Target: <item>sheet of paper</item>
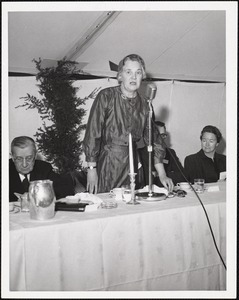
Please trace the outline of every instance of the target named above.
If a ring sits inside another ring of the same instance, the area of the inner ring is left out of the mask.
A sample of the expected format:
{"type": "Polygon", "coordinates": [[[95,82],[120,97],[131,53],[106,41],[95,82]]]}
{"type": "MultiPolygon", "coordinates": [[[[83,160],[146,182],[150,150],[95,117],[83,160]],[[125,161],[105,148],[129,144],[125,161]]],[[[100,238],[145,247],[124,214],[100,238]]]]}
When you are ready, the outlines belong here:
{"type": "Polygon", "coordinates": [[[219,186],[211,186],[209,187],[208,187],[207,191],[210,192],[215,192],[220,191],[219,186]]]}
{"type": "Polygon", "coordinates": [[[220,175],[219,180],[225,180],[226,178],[226,171],[224,172],[220,172],[220,175]]]}

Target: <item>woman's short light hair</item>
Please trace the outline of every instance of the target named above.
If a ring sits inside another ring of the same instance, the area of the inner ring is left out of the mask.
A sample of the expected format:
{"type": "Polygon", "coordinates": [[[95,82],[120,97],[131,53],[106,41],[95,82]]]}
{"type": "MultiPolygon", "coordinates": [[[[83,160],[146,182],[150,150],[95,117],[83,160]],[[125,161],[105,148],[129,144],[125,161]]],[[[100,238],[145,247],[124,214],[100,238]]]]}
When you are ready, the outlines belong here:
{"type": "Polygon", "coordinates": [[[118,82],[120,82],[121,81],[120,76],[121,73],[126,62],[126,61],[130,60],[132,61],[136,61],[141,65],[143,73],[143,80],[146,77],[145,64],[144,60],[138,55],[136,54],[132,54],[125,56],[120,62],[118,66],[118,70],[117,77],[118,82]]]}

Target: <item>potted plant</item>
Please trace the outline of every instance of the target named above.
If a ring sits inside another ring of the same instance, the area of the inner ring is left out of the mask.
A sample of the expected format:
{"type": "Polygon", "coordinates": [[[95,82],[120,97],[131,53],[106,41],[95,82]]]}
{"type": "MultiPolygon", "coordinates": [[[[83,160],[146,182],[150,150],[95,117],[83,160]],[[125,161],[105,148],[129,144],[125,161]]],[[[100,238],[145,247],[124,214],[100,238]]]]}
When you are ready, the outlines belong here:
{"type": "Polygon", "coordinates": [[[34,59],[38,72],[35,79],[38,81],[39,93],[42,96],[41,99],[29,94],[25,97],[21,97],[25,103],[16,107],[26,107],[26,109],[37,109],[43,122],[42,127],[39,128],[34,136],[36,137],[36,142],[39,150],[44,156],[48,162],[52,163],[58,173],[63,174],[69,173],[74,174],[75,171],[80,171],[83,169],[80,157],[82,153],[82,142],[80,139],[81,132],[85,129],[86,125],[82,123],[83,118],[86,114],[86,110],[82,106],[88,98],[94,98],[99,89],[95,89],[89,96],[82,99],[77,96],[77,92],[78,88],[73,86],[75,79],[74,75],[78,72],[76,67],[78,62],[69,61],[65,59],[58,61],[57,66],[44,68],[41,67],[41,61],[40,57],[38,61],[34,59]]]}

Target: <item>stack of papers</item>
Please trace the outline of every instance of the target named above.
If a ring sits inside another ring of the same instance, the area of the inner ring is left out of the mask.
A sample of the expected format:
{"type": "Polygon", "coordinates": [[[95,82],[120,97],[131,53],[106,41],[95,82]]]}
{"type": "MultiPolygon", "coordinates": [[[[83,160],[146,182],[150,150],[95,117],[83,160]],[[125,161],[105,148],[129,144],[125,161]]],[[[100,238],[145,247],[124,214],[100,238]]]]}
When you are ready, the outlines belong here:
{"type": "Polygon", "coordinates": [[[85,211],[93,211],[98,209],[103,201],[102,200],[101,198],[100,198],[96,195],[88,193],[77,193],[77,194],[70,196],[66,196],[66,198],[63,198],[56,201],[70,204],[77,203],[82,203],[89,204],[85,206],[85,211]]]}

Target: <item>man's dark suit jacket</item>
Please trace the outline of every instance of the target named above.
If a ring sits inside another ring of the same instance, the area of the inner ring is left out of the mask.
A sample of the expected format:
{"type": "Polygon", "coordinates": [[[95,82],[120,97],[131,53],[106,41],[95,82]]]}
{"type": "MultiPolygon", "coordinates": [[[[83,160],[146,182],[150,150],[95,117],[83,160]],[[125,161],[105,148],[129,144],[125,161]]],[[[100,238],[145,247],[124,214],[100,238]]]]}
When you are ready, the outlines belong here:
{"type": "MultiPolygon", "coordinates": [[[[181,174],[180,170],[184,173],[184,169],[177,156],[175,151],[174,150],[170,148],[166,148],[166,154],[163,162],[166,174],[169,178],[171,178],[175,186],[178,182],[182,182],[186,181],[182,174],[181,174]],[[172,154],[175,159],[175,161],[172,157],[172,154]]],[[[149,158],[148,154],[147,147],[143,147],[145,148],[139,148],[138,151],[143,168],[145,185],[147,185],[149,181],[149,167],[148,161],[149,163],[149,158]]],[[[153,177],[153,183],[161,187],[162,185],[159,179],[159,177],[155,177],[154,179],[153,177]]],[[[153,165],[152,167],[152,171],[156,171],[153,165]]]]}
{"type": "Polygon", "coordinates": [[[185,158],[184,165],[185,171],[189,181],[194,184],[194,179],[199,178],[205,179],[206,184],[207,183],[214,182],[218,181],[218,180],[220,176],[220,172],[222,172],[226,171],[226,156],[222,154],[215,153],[214,157],[214,161],[210,158],[205,155],[202,149],[198,152],[190,155],[185,158]]]}
{"type": "MultiPolygon", "coordinates": [[[[33,170],[30,173],[30,181],[39,180],[43,180],[48,179],[53,181],[53,186],[55,193],[57,199],[65,197],[68,195],[74,195],[74,187],[72,178],[68,175],[60,175],[54,172],[51,164],[40,160],[36,160],[33,170]]],[[[9,200],[10,202],[18,200],[14,193],[15,192],[22,194],[24,193],[24,191],[21,180],[19,174],[16,169],[13,161],[9,158],[9,200]]]]}

